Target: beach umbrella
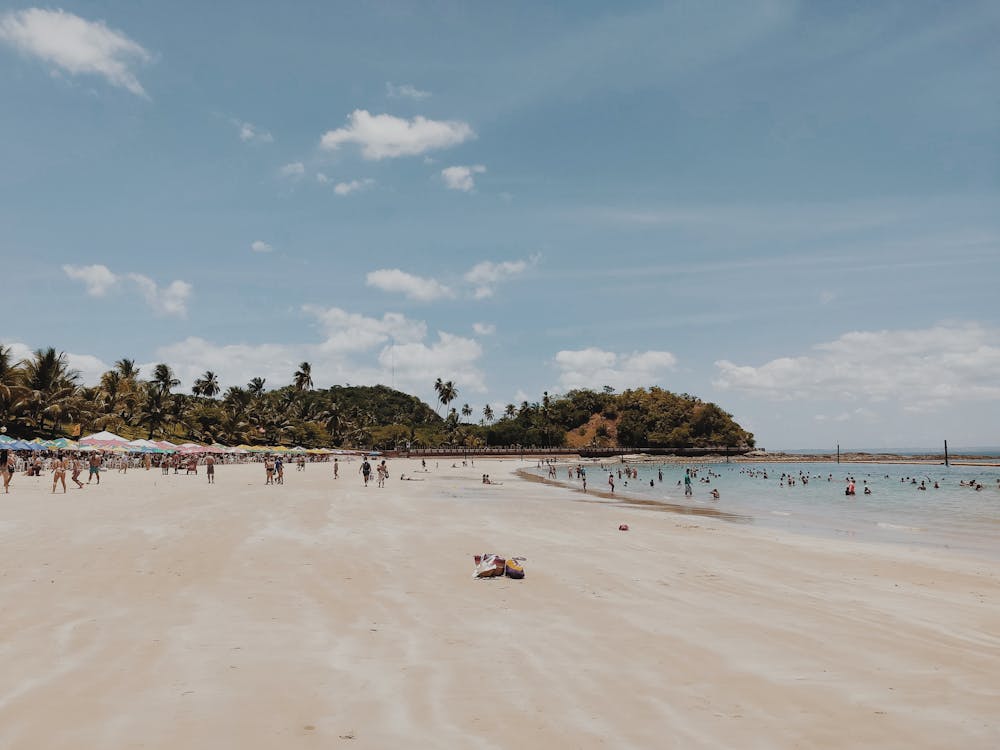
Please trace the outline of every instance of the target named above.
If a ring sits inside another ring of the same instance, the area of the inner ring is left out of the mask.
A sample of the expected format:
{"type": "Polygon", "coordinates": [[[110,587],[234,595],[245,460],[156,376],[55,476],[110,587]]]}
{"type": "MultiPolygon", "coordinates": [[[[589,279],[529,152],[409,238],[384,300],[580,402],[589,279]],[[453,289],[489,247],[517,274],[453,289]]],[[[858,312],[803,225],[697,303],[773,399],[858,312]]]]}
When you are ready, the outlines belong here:
{"type": "Polygon", "coordinates": [[[80,444],[112,444],[116,443],[120,444],[124,444],[128,443],[127,439],[113,433],[106,431],[102,431],[87,436],[79,440],[80,444]]]}
{"type": "Polygon", "coordinates": [[[8,444],[11,443],[16,442],[15,439],[10,437],[6,435],[0,434],[0,445],[8,444]]]}
{"type": "Polygon", "coordinates": [[[61,450],[74,449],[78,447],[78,443],[68,438],[63,437],[50,442],[57,448],[61,450]]]}

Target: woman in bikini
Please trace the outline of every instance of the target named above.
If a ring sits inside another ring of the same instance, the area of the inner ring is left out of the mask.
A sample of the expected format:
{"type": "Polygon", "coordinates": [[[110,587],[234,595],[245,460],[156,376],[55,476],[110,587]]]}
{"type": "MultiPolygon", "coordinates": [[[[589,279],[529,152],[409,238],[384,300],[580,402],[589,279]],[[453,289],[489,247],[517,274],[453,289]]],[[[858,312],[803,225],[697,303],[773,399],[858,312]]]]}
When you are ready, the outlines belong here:
{"type": "Polygon", "coordinates": [[[61,454],[54,459],[53,466],[53,478],[52,493],[54,494],[56,491],[57,484],[61,482],[63,488],[63,492],[65,495],[67,489],[66,482],[66,460],[61,454]]]}

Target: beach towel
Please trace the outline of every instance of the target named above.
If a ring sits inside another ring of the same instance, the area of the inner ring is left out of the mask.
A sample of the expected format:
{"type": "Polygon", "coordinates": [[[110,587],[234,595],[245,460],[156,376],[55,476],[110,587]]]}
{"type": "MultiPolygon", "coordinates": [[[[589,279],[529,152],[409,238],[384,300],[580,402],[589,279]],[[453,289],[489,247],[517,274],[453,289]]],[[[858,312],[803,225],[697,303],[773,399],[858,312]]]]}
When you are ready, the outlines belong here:
{"type": "Polygon", "coordinates": [[[490,578],[504,575],[506,564],[506,559],[497,555],[491,553],[487,553],[482,555],[475,555],[476,566],[473,578],[490,578]]]}

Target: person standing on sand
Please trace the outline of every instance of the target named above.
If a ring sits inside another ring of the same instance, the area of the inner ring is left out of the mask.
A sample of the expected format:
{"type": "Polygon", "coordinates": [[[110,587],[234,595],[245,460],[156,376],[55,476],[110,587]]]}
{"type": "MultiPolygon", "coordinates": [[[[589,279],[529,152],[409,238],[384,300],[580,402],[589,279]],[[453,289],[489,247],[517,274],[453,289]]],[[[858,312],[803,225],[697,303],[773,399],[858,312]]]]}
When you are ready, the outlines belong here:
{"type": "Polygon", "coordinates": [[[206,473],[209,484],[215,484],[215,458],[211,455],[207,455],[205,459],[206,473]]]}
{"type": "Polygon", "coordinates": [[[275,484],[283,484],[283,471],[284,463],[282,458],[279,455],[274,462],[274,468],[275,484]]]}
{"type": "Polygon", "coordinates": [[[360,471],[363,476],[364,486],[367,487],[369,480],[371,472],[371,466],[366,457],[360,467],[360,471]]]}
{"type": "Polygon", "coordinates": [[[64,495],[66,492],[66,471],[67,467],[65,458],[60,455],[54,459],[53,466],[53,477],[52,494],[55,494],[57,485],[61,480],[64,495]]]}
{"type": "Polygon", "coordinates": [[[274,474],[275,464],[273,459],[269,456],[267,456],[264,461],[264,465],[266,472],[266,485],[274,485],[274,474]]]}
{"type": "Polygon", "coordinates": [[[334,458],[333,465],[333,473],[334,479],[339,479],[339,463],[337,458],[334,458]]]}
{"type": "Polygon", "coordinates": [[[100,453],[92,453],[89,459],[89,476],[87,484],[90,484],[92,480],[96,477],[98,486],[100,483],[100,470],[103,461],[100,453]]]}
{"type": "Polygon", "coordinates": [[[610,493],[614,493],[615,489],[614,474],[609,472],[608,482],[610,489],[610,493]]]}

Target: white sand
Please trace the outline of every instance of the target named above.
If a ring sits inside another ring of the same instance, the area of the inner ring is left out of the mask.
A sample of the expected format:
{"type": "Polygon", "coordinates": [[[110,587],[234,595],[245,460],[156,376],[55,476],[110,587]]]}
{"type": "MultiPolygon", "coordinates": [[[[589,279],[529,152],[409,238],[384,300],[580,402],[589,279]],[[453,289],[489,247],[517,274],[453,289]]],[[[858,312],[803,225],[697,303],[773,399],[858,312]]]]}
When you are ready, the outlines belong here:
{"type": "Polygon", "coordinates": [[[399,482],[418,462],[393,461],[389,487],[362,489],[355,462],[334,483],[328,464],[288,471],[285,487],[264,487],[261,466],[220,467],[215,487],[199,477],[139,471],[106,474],[103,485],[49,496],[49,478],[15,477],[12,495],[0,497],[0,748],[34,750],[113,748],[606,748],[1000,748],[1000,570],[992,563],[906,549],[785,535],[708,519],[577,501],[581,494],[513,479],[514,460],[452,470],[450,459],[419,482],[399,482]],[[472,554],[487,551],[526,556],[526,580],[472,581],[472,554]],[[481,486],[484,471],[503,486],[481,486]]]}

